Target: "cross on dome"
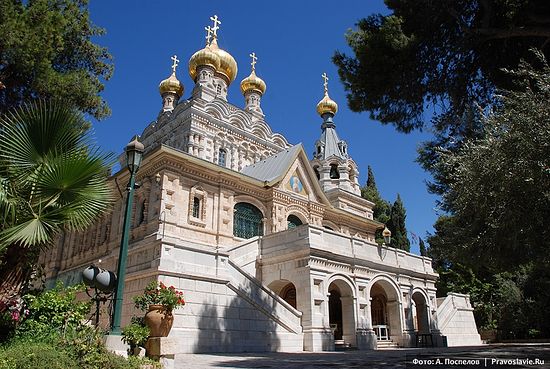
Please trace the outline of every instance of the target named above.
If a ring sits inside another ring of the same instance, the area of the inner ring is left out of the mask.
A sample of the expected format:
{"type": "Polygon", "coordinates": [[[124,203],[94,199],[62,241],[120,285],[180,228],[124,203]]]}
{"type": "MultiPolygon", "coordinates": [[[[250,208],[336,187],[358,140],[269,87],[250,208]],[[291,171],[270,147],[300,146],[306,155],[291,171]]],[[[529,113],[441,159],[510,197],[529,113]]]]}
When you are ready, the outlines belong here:
{"type": "Polygon", "coordinates": [[[217,31],[219,28],[218,24],[219,26],[221,23],[222,22],[218,20],[218,16],[216,15],[212,16],[214,17],[210,17],[210,20],[212,20],[214,25],[211,29],[212,30],[214,39],[218,38],[217,37],[217,31]]]}
{"type": "Polygon", "coordinates": [[[322,75],[322,77],[324,81],[324,91],[325,95],[328,95],[328,81],[329,79],[325,71],[322,75]]]}
{"type": "Polygon", "coordinates": [[[252,61],[251,60],[252,71],[255,71],[255,64],[257,63],[257,59],[258,59],[256,56],[255,52],[252,52],[252,53],[248,55],[251,57],[252,61]]]}
{"type": "Polygon", "coordinates": [[[171,68],[172,68],[173,73],[176,73],[176,69],[179,64],[179,60],[180,61],[177,57],[177,55],[175,55],[171,57],[171,59],[173,62],[173,64],[171,68]]]}
{"type": "Polygon", "coordinates": [[[207,33],[205,39],[206,37],[206,45],[207,47],[210,43],[210,39],[212,38],[213,31],[211,27],[210,26],[206,26],[205,29],[207,33]]]}

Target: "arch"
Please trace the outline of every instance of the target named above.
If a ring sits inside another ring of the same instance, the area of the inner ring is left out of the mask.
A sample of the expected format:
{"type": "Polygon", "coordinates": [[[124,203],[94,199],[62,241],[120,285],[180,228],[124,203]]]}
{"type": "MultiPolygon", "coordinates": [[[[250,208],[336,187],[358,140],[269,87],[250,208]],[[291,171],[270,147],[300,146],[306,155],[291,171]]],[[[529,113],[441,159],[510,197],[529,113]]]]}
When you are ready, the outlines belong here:
{"type": "Polygon", "coordinates": [[[250,128],[252,125],[252,121],[250,115],[246,114],[244,111],[240,110],[234,110],[229,116],[229,120],[231,124],[233,124],[237,125],[241,128],[243,129],[250,128]]]}
{"type": "Polygon", "coordinates": [[[263,235],[263,214],[257,207],[247,202],[240,202],[235,204],[234,208],[233,231],[234,236],[246,239],[263,235]]]}
{"type": "Polygon", "coordinates": [[[274,134],[273,135],[273,143],[281,147],[285,148],[289,146],[288,141],[281,135],[277,133],[276,133],[274,134]]]}
{"type": "Polygon", "coordinates": [[[340,178],[340,174],[338,170],[338,165],[334,163],[333,163],[331,164],[330,165],[330,171],[329,173],[330,179],[338,179],[340,178]]]}
{"type": "Polygon", "coordinates": [[[398,284],[389,276],[380,274],[374,277],[370,282],[368,286],[368,296],[371,302],[370,310],[371,322],[378,340],[382,340],[395,339],[400,342],[403,330],[403,320],[401,308],[402,295],[398,284]]]}
{"type": "Polygon", "coordinates": [[[353,282],[343,275],[334,275],[329,278],[327,290],[329,299],[328,303],[329,317],[329,323],[334,335],[335,343],[346,344],[356,346],[356,327],[355,286],[353,282]]]}
{"type": "Polygon", "coordinates": [[[419,333],[430,333],[430,316],[428,299],[426,294],[422,290],[418,289],[414,289],[411,298],[411,302],[413,306],[412,312],[413,316],[413,323],[415,331],[419,333]]]}
{"type": "Polygon", "coordinates": [[[327,220],[323,220],[322,222],[322,226],[326,229],[328,229],[334,232],[338,232],[339,230],[339,228],[337,224],[331,221],[327,220]]]}
{"type": "Polygon", "coordinates": [[[301,219],[297,216],[293,214],[290,214],[287,218],[287,229],[292,229],[303,224],[304,224],[301,219]]]}
{"type": "Polygon", "coordinates": [[[271,282],[268,286],[273,291],[295,309],[297,308],[297,292],[295,284],[288,280],[282,279],[271,282]]]}

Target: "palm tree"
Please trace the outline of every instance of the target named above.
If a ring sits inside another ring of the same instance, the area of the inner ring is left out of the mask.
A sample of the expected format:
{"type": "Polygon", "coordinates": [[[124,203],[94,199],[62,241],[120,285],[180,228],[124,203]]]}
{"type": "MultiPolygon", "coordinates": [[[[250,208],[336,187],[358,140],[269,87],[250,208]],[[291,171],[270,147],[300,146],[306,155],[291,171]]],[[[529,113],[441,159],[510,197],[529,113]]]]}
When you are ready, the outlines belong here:
{"type": "Polygon", "coordinates": [[[111,156],[100,153],[91,143],[88,124],[82,115],[58,102],[37,101],[21,107],[0,118],[0,301],[18,294],[29,280],[36,265],[40,251],[50,247],[62,230],[82,230],[103,214],[111,203],[111,192],[107,183],[111,156]]]}

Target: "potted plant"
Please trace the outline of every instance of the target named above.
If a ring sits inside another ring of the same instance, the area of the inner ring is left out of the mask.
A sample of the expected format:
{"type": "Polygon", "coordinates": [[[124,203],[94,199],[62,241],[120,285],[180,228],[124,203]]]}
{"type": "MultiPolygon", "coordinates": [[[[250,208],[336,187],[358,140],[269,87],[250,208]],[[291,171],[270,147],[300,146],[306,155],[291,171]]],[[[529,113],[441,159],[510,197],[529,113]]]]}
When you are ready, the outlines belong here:
{"type": "Polygon", "coordinates": [[[134,297],[134,302],[136,307],[146,312],[144,322],[151,329],[150,337],[167,337],[173,323],[173,317],[172,313],[173,309],[183,306],[185,303],[182,292],[178,291],[172,286],[168,287],[161,282],[153,280],[146,287],[143,294],[134,297]]]}
{"type": "Polygon", "coordinates": [[[144,324],[144,318],[132,317],[131,323],[123,328],[121,333],[122,335],[122,341],[130,346],[128,353],[130,355],[137,356],[139,352],[139,348],[144,346],[150,334],[150,328],[144,324]]]}

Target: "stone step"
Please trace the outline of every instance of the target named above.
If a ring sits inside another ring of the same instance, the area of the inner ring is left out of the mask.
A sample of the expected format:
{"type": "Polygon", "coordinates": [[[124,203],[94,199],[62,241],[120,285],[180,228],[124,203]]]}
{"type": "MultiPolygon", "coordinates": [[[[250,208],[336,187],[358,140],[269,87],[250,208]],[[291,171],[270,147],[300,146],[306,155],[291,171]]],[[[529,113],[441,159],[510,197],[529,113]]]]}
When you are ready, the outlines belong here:
{"type": "Polygon", "coordinates": [[[386,340],[388,341],[377,341],[377,349],[382,350],[386,350],[399,348],[399,345],[391,340],[386,340]]]}

